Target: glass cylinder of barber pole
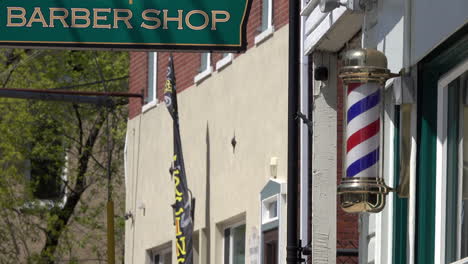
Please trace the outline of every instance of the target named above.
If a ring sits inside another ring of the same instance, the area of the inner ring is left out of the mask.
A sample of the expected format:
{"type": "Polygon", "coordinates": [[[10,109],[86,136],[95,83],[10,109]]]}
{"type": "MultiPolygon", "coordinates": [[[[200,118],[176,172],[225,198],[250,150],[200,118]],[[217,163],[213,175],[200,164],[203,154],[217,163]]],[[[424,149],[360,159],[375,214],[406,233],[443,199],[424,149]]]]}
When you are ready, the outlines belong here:
{"type": "Polygon", "coordinates": [[[385,207],[385,199],[390,189],[385,183],[381,173],[382,169],[381,158],[383,153],[382,148],[383,94],[385,81],[392,75],[387,68],[387,60],[384,54],[374,49],[356,49],[346,52],[343,58],[343,66],[340,70],[339,77],[343,80],[345,91],[345,99],[344,120],[346,124],[344,134],[344,176],[341,183],[338,187],[338,192],[342,209],[348,213],[371,212],[379,212],[385,207]]]}

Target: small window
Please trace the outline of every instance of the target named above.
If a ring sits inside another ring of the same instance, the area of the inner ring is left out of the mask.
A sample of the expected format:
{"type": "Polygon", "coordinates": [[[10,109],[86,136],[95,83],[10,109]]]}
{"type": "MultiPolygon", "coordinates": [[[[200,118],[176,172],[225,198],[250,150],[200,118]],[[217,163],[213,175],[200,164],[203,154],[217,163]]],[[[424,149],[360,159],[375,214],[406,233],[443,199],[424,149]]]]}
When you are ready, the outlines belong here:
{"type": "Polygon", "coordinates": [[[271,0],[262,0],[261,3],[261,22],[260,26],[258,30],[260,32],[255,38],[255,44],[258,44],[262,42],[272,34],[274,30],[273,23],[273,1],[271,0]]]}
{"type": "Polygon", "coordinates": [[[278,220],[278,195],[274,195],[274,196],[268,198],[262,201],[262,224],[268,223],[273,221],[278,220]]]}
{"type": "Polygon", "coordinates": [[[149,253],[151,261],[149,262],[152,264],[172,264],[172,252],[170,247],[166,247],[162,249],[150,250],[150,253],[149,253]]]}
{"type": "Polygon", "coordinates": [[[235,225],[224,229],[224,264],[245,264],[245,239],[246,227],[245,222],[241,224],[235,225]]]}
{"type": "Polygon", "coordinates": [[[200,56],[200,64],[199,73],[194,77],[194,81],[196,84],[200,82],[211,75],[213,68],[211,65],[211,57],[210,53],[201,53],[200,56]]]}
{"type": "Polygon", "coordinates": [[[148,55],[148,81],[147,88],[145,92],[145,104],[143,107],[143,111],[145,111],[150,108],[151,108],[157,104],[157,71],[158,67],[157,60],[157,53],[155,52],[149,52],[148,55]]]}

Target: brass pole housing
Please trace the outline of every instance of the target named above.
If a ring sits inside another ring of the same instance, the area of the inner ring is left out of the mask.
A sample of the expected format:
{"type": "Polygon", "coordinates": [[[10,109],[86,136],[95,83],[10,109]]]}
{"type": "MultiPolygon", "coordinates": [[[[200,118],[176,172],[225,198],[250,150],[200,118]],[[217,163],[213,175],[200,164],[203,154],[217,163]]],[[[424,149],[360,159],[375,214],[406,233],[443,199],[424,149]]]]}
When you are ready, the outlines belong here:
{"type": "MultiPolygon", "coordinates": [[[[337,191],[340,197],[342,209],[346,212],[351,213],[356,213],[367,212],[376,213],[382,211],[385,206],[386,200],[386,196],[392,189],[386,185],[383,178],[376,174],[375,177],[369,178],[348,178],[344,177],[337,191]]],[[[344,66],[340,69],[339,76],[343,81],[345,85],[352,83],[362,83],[377,82],[383,86],[388,79],[399,75],[391,73],[387,66],[387,60],[384,54],[379,51],[372,49],[355,49],[346,52],[343,58],[344,66]]]]}

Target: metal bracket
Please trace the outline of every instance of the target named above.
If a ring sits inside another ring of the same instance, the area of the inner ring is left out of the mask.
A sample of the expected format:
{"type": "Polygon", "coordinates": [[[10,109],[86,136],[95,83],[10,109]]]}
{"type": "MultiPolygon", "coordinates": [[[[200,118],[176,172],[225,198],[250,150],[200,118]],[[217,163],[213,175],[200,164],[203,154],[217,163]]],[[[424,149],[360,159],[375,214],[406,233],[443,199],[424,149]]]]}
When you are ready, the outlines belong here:
{"type": "Polygon", "coordinates": [[[309,132],[312,132],[313,126],[312,128],[313,124],[312,120],[308,119],[307,116],[302,113],[303,112],[298,111],[296,114],[296,119],[298,118],[302,119],[304,123],[308,126],[309,130],[309,132]]]}

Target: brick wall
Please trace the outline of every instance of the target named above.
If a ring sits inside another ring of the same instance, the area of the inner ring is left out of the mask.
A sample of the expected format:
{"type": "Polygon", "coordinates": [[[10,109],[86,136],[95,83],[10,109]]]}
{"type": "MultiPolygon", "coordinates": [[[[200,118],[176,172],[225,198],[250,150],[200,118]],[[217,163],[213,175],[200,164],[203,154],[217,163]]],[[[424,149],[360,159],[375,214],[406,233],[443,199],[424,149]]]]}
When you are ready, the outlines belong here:
{"type": "MultiPolygon", "coordinates": [[[[173,53],[178,93],[194,85],[193,79],[199,73],[200,63],[200,53],[173,53]]],[[[147,90],[148,80],[148,60],[146,52],[130,52],[130,92],[134,92],[139,93],[143,90],[147,90]]],[[[259,34],[258,30],[261,24],[261,14],[262,0],[253,0],[251,11],[247,27],[247,48],[250,49],[255,46],[254,39],[259,34]]],[[[284,0],[273,0],[273,24],[276,30],[288,24],[288,1],[284,0]]],[[[162,99],[162,94],[165,80],[167,64],[169,53],[165,52],[158,52],[158,68],[157,79],[158,99],[162,99]]],[[[132,119],[140,114],[142,105],[140,99],[130,99],[129,108],[129,118],[132,119]]],[[[211,58],[211,66],[215,69],[216,62],[222,58],[222,53],[212,53],[211,58]]],[[[242,55],[236,54],[235,57],[242,55]]]]}

